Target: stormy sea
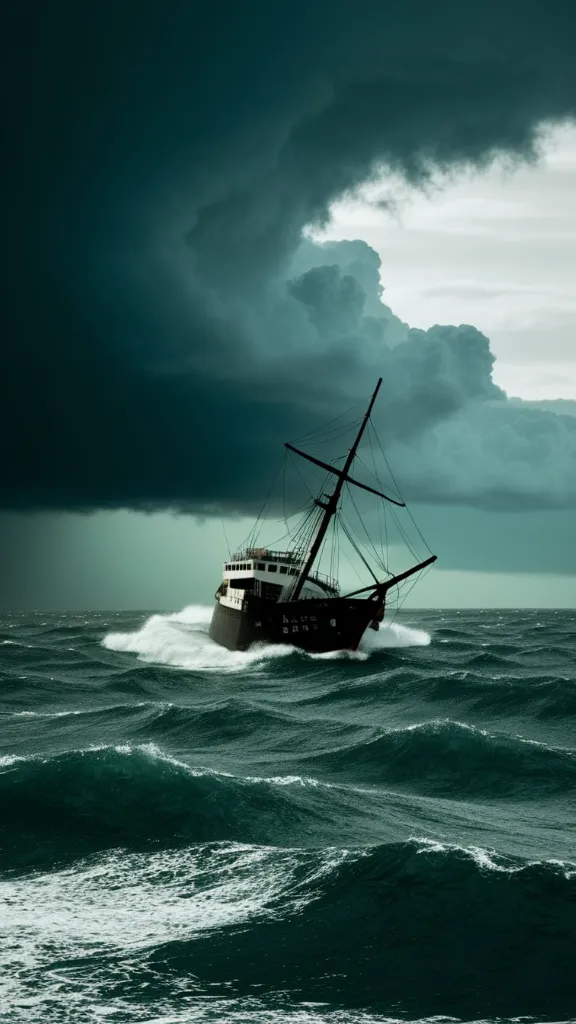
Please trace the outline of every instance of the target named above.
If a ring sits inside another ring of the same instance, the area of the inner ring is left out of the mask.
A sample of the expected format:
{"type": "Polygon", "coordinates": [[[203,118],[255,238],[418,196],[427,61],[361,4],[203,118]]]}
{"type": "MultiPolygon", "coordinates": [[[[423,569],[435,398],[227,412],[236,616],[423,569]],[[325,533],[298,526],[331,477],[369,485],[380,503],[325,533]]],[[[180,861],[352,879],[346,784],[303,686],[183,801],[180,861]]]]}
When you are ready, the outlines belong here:
{"type": "Polygon", "coordinates": [[[16,1024],[89,1024],[93,1022],[351,1024],[400,1021],[564,1021],[576,1018],[576,617],[564,611],[406,612],[368,639],[359,653],[311,657],[285,647],[230,654],[207,637],[210,609],[194,607],[177,613],[4,614],[0,626],[2,740],[0,754],[0,1020],[16,1024]]]}

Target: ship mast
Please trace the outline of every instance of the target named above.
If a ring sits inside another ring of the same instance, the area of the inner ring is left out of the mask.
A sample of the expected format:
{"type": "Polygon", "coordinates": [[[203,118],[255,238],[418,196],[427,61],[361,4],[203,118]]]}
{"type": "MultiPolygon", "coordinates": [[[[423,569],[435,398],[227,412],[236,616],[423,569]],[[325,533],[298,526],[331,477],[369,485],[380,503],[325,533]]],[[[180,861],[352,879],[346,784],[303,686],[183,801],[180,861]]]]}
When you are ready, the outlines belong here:
{"type": "MultiPolygon", "coordinates": [[[[315,498],[315,503],[325,511],[306,560],[300,572],[290,596],[290,601],[296,601],[299,597],[305,582],[312,568],[326,534],[331,520],[337,510],[338,504],[345,482],[351,482],[380,495],[380,493],[354,481],[348,475],[372,411],[377,396],[383,380],[379,378],[356,438],[349,451],[343,469],[341,470],[320,461],[286,443],[285,447],[289,449],[326,469],[337,477],[335,489],[326,502],[315,498]]],[[[405,504],[388,498],[398,505],[405,504]]]]}

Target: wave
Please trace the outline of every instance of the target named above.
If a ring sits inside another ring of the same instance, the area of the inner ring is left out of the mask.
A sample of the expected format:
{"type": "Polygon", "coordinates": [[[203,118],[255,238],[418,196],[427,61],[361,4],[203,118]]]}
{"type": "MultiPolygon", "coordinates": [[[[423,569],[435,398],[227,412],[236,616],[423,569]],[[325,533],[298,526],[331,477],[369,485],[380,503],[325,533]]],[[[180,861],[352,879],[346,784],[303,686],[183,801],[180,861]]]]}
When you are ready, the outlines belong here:
{"type": "Polygon", "coordinates": [[[106,716],[111,716],[115,718],[132,715],[143,708],[150,709],[160,709],[172,707],[169,702],[140,701],[135,703],[106,706],[91,708],[82,708],[66,709],[58,711],[36,711],[26,710],[4,713],[5,718],[54,719],[73,719],[81,716],[97,720],[106,716]]]}
{"type": "Polygon", "coordinates": [[[298,913],[278,914],[252,928],[228,928],[200,942],[169,942],[148,957],[151,968],[170,970],[171,962],[193,973],[215,995],[225,991],[221,978],[234,978],[227,995],[284,991],[303,1001],[328,1001],[332,1004],[402,1008],[403,1014],[470,1016],[569,1013],[573,1006],[573,952],[576,939],[576,919],[572,910],[576,896],[576,870],[567,863],[504,861],[491,852],[418,840],[385,844],[363,852],[352,851],[333,866],[311,893],[304,877],[298,913]]]}
{"type": "Polygon", "coordinates": [[[100,745],[104,738],[108,745],[159,743],[164,748],[193,750],[212,765],[217,758],[220,765],[234,757],[240,765],[283,760],[298,760],[298,751],[314,731],[316,749],[330,749],[333,745],[371,732],[370,727],[329,720],[320,721],[291,714],[289,709],[284,709],[241,698],[222,699],[201,705],[162,700],[145,700],[101,706],[66,709],[60,711],[28,710],[0,713],[0,717],[6,733],[16,739],[21,735],[22,719],[26,721],[28,741],[34,739],[36,749],[48,753],[65,744],[65,749],[82,745],[90,733],[100,745]]]}
{"type": "Polygon", "coordinates": [[[239,923],[251,922],[280,908],[283,914],[297,911],[318,889],[319,882],[350,854],[335,849],[305,851],[234,842],[213,842],[189,847],[141,853],[113,850],[63,869],[31,874],[24,879],[14,878],[4,884],[3,926],[8,928],[15,894],[26,888],[29,921],[23,920],[22,907],[17,908],[15,924],[42,932],[41,938],[52,947],[60,932],[95,947],[111,944],[128,945],[134,951],[181,936],[190,937],[239,923]],[[90,914],[78,913],[81,905],[90,905],[90,914]],[[38,922],[36,910],[40,904],[43,908],[42,918],[38,922]]]}
{"type": "MultiPolygon", "coordinates": [[[[401,666],[390,671],[384,680],[366,680],[364,698],[381,698],[386,700],[411,699],[421,702],[451,704],[462,708],[465,702],[470,710],[487,715],[516,715],[541,720],[569,718],[576,715],[576,680],[568,675],[538,672],[485,674],[470,667],[470,662],[464,661],[464,667],[455,669],[448,664],[442,669],[435,658],[434,671],[419,671],[412,667],[401,666]]],[[[351,686],[341,686],[338,696],[346,692],[360,696],[361,681],[351,686]]]]}
{"type": "MultiPolygon", "coordinates": [[[[375,739],[306,760],[301,758],[281,775],[250,771],[248,758],[243,776],[207,767],[192,767],[151,744],[95,747],[42,756],[6,755],[0,762],[0,831],[6,866],[22,871],[72,860],[115,847],[138,850],[229,840],[299,846],[377,841],[381,837],[403,836],[421,801],[432,795],[452,800],[497,798],[512,791],[516,800],[532,800],[545,789],[558,797],[575,790],[576,760],[570,753],[519,740],[508,742],[449,721],[393,731],[375,739]]],[[[418,819],[436,830],[438,810],[423,803],[417,810],[418,819]]],[[[470,828],[471,821],[460,814],[450,828],[470,828]]]]}
{"type": "MultiPolygon", "coordinates": [[[[20,869],[74,858],[119,845],[131,849],[225,840],[279,844],[290,843],[338,842],[351,834],[370,842],[383,833],[385,813],[389,835],[404,828],[415,808],[393,807],[395,798],[387,787],[410,793],[410,799],[433,796],[451,800],[482,800],[510,797],[517,801],[535,801],[547,796],[562,798],[573,793],[576,785],[576,755],[567,749],[495,734],[447,719],[392,730],[337,747],[351,727],[336,722],[323,738],[327,750],[312,757],[294,757],[292,769],[282,729],[275,742],[268,739],[263,761],[245,751],[238,764],[244,763],[243,776],[209,767],[193,767],[168,755],[153,744],[100,746],[43,756],[5,755],[0,762],[0,829],[6,862],[20,869]],[[250,770],[250,764],[277,763],[280,755],[285,775],[250,770]]],[[[233,702],[198,712],[205,751],[211,756],[205,733],[212,728],[214,742],[238,738],[245,744],[246,727],[252,720],[252,736],[259,737],[260,709],[245,708],[241,715],[233,702]]],[[[166,706],[159,712],[163,733],[177,709],[178,715],[171,728],[182,731],[181,710],[166,706]]],[[[158,708],[142,703],[140,713],[158,712],[158,708]]],[[[433,809],[418,816],[434,821],[433,809]]],[[[276,726],[277,714],[268,717],[270,729],[276,726]]],[[[297,745],[297,726],[291,743],[297,745]]]]}
{"type": "Polygon", "coordinates": [[[170,705],[158,710],[151,720],[143,722],[138,729],[131,728],[131,739],[141,733],[141,738],[151,739],[165,745],[181,744],[206,754],[213,761],[234,758],[236,765],[270,763],[274,764],[298,761],[301,748],[308,743],[313,730],[317,750],[330,749],[342,741],[371,731],[369,728],[336,721],[302,719],[287,712],[238,699],[228,699],[201,708],[170,705]]]}
{"type": "Polygon", "coordinates": [[[509,655],[500,654],[488,649],[486,649],[470,656],[467,661],[467,666],[472,668],[487,669],[509,669],[514,667],[515,662],[515,658],[509,655]]]}
{"type": "Polygon", "coordinates": [[[423,667],[411,662],[388,661],[385,674],[374,673],[355,678],[349,677],[323,688],[322,693],[310,688],[296,699],[302,705],[328,707],[342,705],[346,708],[356,705],[383,711],[389,706],[404,702],[419,709],[417,713],[422,714],[422,708],[432,705],[448,705],[461,714],[464,707],[483,716],[512,716],[524,719],[547,721],[567,719],[576,716],[576,680],[567,675],[534,673],[512,676],[507,674],[487,675],[467,667],[455,669],[449,662],[444,667],[436,655],[432,672],[429,664],[423,667]]]}
{"type": "MultiPolygon", "coordinates": [[[[213,1008],[219,999],[262,999],[283,992],[283,1001],[354,1007],[354,1016],[341,1018],[347,1024],[369,1006],[381,1021],[395,1008],[394,1019],[504,1017],[569,1016],[573,991],[573,951],[576,938],[576,864],[501,858],[491,850],[414,838],[404,842],[386,843],[364,849],[294,849],[228,842],[200,844],[188,848],[126,853],[112,851],[59,870],[6,881],[5,925],[38,968],[66,961],[67,972],[39,971],[43,987],[49,988],[54,973],[60,1002],[69,983],[76,997],[110,987],[111,969],[116,976],[126,1006],[147,992],[151,1012],[161,984],[193,979],[195,1002],[207,991],[213,1008]]],[[[241,1019],[253,1020],[254,1002],[241,1019]]]]}
{"type": "Polygon", "coordinates": [[[90,855],[96,851],[118,847],[135,850],[228,840],[291,845],[297,835],[300,846],[312,841],[338,841],[342,832],[339,814],[362,835],[363,823],[356,793],[298,775],[276,777],[238,776],[208,768],[193,768],[149,744],[139,746],[121,745],[70,751],[46,757],[4,756],[0,762],[0,833],[6,867],[24,871],[90,855]],[[326,806],[325,792],[338,791],[338,807],[326,806]]]}
{"type": "Polygon", "coordinates": [[[288,645],[254,645],[246,652],[229,651],[213,642],[208,635],[208,627],[213,610],[204,606],[189,606],[180,612],[169,615],[153,615],[136,631],[108,633],[102,640],[102,645],[109,650],[136,654],[140,660],[198,672],[212,672],[227,673],[258,669],[271,660],[294,655],[314,660],[351,659],[364,660],[373,654],[384,649],[428,645],[431,639],[430,634],[423,630],[392,623],[377,632],[371,631],[364,638],[358,652],[341,651],[318,655],[309,655],[288,645]]]}
{"type": "Polygon", "coordinates": [[[448,720],[438,720],[387,731],[373,739],[331,753],[310,759],[309,763],[358,781],[403,784],[427,794],[445,797],[536,799],[545,795],[560,795],[573,792],[576,785],[576,754],[569,750],[515,737],[496,734],[465,724],[448,720]]]}
{"type": "MultiPolygon", "coordinates": [[[[212,998],[255,998],[281,992],[295,1002],[327,1002],[332,1006],[371,1007],[380,1014],[393,1008],[410,1017],[468,1017],[570,1016],[573,995],[573,953],[576,941],[576,863],[504,857],[489,849],[417,838],[358,849],[305,849],[255,843],[201,841],[158,848],[158,806],[146,821],[157,841],[138,851],[107,850],[86,860],[6,880],[6,927],[14,906],[14,937],[32,943],[33,954],[70,961],[74,948],[90,951],[90,956],[76,957],[71,979],[77,993],[83,984],[109,986],[111,957],[127,977],[124,995],[156,991],[160,979],[193,977],[197,995],[207,990],[212,998]],[[36,921],[35,907],[44,909],[36,921]]],[[[53,761],[53,771],[70,770],[75,778],[83,758],[93,774],[99,765],[109,796],[100,826],[109,829],[111,818],[118,823],[127,805],[115,809],[110,766],[150,763],[192,781],[182,798],[201,797],[196,784],[218,781],[238,800],[238,779],[205,777],[153,751],[84,751],[53,761]]],[[[217,813],[224,791],[203,790],[209,814],[217,813]]],[[[30,759],[12,759],[11,768],[31,769],[30,759]]],[[[86,829],[86,817],[80,816],[77,827],[86,829]]],[[[254,814],[257,802],[243,809],[254,814]]],[[[252,782],[252,792],[265,793],[252,782]]]]}
{"type": "Polygon", "coordinates": [[[432,700],[466,699],[473,710],[491,714],[523,713],[533,718],[542,719],[562,718],[576,715],[576,681],[568,676],[536,673],[513,676],[504,673],[488,677],[466,668],[430,677],[422,681],[432,700]]]}

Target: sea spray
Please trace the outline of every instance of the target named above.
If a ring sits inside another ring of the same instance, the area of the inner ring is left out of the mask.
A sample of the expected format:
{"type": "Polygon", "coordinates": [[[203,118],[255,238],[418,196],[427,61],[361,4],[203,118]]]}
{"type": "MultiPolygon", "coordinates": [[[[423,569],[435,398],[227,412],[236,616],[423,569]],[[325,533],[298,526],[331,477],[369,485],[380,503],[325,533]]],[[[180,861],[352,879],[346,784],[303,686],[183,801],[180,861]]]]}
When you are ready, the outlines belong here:
{"type": "Polygon", "coordinates": [[[305,658],[329,660],[351,658],[364,660],[372,654],[387,648],[422,646],[430,643],[430,635],[425,630],[412,628],[398,623],[386,624],[377,632],[368,629],[358,652],[337,651],[324,654],[309,655],[288,645],[255,645],[246,652],[230,651],[214,643],[207,635],[212,609],[202,606],[190,606],[177,613],[151,616],[137,630],[127,633],[109,633],[103,639],[103,643],[108,649],[136,654],[142,660],[197,672],[242,672],[248,670],[261,670],[263,662],[293,655],[305,658]]]}

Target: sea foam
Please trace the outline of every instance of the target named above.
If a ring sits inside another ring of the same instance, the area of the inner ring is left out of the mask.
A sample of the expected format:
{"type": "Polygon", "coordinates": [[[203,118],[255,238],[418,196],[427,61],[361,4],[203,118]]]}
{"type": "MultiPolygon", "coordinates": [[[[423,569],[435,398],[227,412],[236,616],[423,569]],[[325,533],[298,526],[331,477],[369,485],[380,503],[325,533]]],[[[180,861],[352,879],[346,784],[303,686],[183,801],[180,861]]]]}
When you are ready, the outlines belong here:
{"type": "Polygon", "coordinates": [[[212,613],[212,607],[192,605],[174,614],[155,614],[148,618],[139,629],[129,632],[115,632],[107,634],[102,642],[106,649],[136,654],[140,660],[195,671],[235,672],[258,669],[264,662],[296,653],[301,656],[324,659],[352,658],[362,660],[384,648],[398,648],[429,645],[431,638],[429,632],[394,623],[386,624],[377,632],[368,629],[357,652],[337,651],[319,655],[309,655],[289,645],[253,645],[247,652],[229,651],[213,642],[208,635],[208,628],[212,613]]]}

